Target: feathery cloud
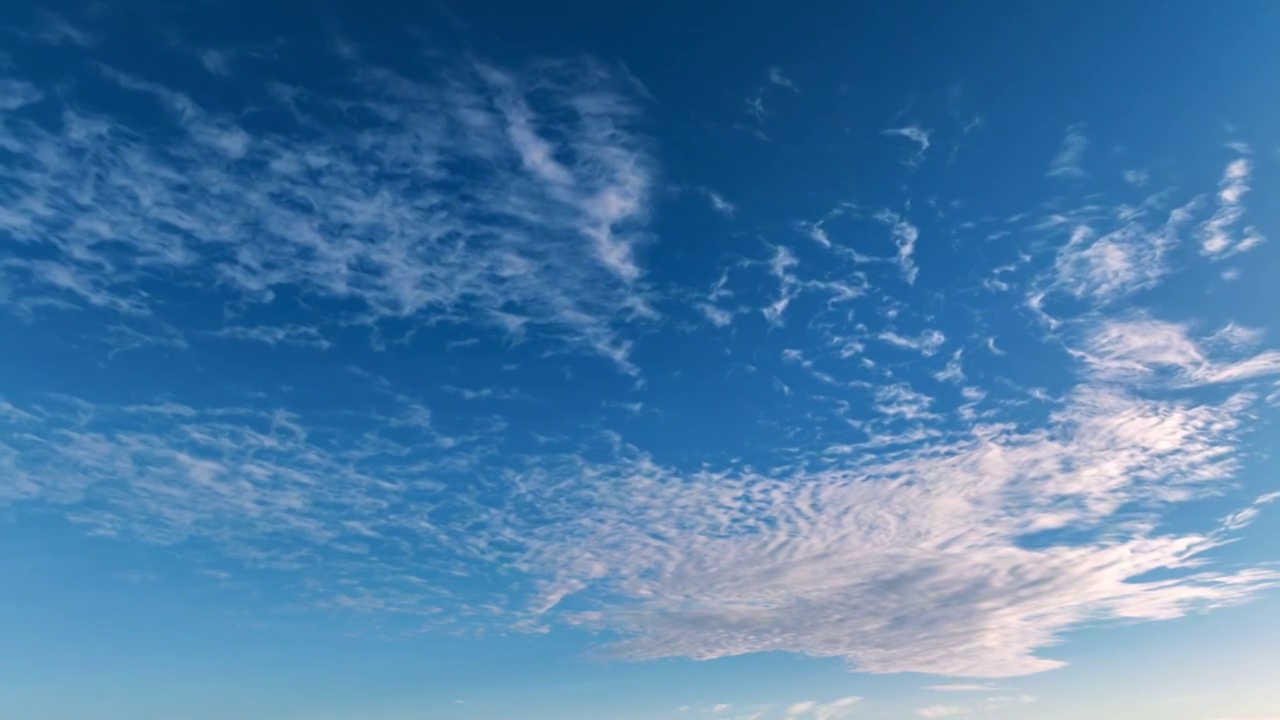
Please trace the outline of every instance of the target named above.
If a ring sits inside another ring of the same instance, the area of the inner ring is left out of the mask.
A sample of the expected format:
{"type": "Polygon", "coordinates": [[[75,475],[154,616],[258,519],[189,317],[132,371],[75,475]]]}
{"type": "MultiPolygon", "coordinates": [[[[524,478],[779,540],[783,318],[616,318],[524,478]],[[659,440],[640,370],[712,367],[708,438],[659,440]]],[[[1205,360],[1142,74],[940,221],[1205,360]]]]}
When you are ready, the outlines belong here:
{"type": "Polygon", "coordinates": [[[784,75],[780,68],[772,67],[768,71],[768,79],[771,84],[786,88],[795,92],[799,92],[798,86],[790,79],[784,75]]]}
{"type": "Polygon", "coordinates": [[[920,708],[915,713],[921,717],[931,719],[949,717],[957,715],[966,714],[971,711],[968,707],[961,706],[934,705],[920,708]]]}
{"type": "Polygon", "coordinates": [[[913,166],[923,161],[924,154],[930,146],[930,138],[933,131],[924,129],[914,125],[883,130],[883,135],[902,137],[918,145],[918,150],[907,163],[913,166]]]}
{"type": "Polygon", "coordinates": [[[1215,258],[1227,257],[1252,249],[1266,240],[1254,227],[1246,227],[1241,238],[1233,237],[1232,231],[1244,215],[1243,199],[1250,189],[1249,183],[1253,163],[1242,157],[1229,163],[1223,174],[1217,196],[1217,208],[1213,216],[1201,226],[1201,246],[1203,254],[1215,258]]]}
{"type": "Polygon", "coordinates": [[[1051,177],[1062,178],[1082,178],[1085,174],[1080,164],[1089,142],[1084,134],[1082,125],[1072,125],[1065,136],[1060,150],[1051,162],[1047,175],[1051,177]]]}
{"type": "Polygon", "coordinates": [[[617,332],[621,323],[657,316],[643,284],[637,250],[644,242],[652,172],[644,141],[630,128],[639,111],[620,72],[589,60],[551,63],[519,73],[476,62],[423,77],[407,77],[354,58],[344,84],[322,93],[275,84],[260,85],[261,100],[286,123],[253,124],[234,107],[204,107],[192,96],[111,68],[98,69],[124,95],[139,96],[145,120],[115,116],[86,101],[56,113],[22,80],[5,80],[0,95],[16,113],[0,129],[0,142],[14,158],[0,170],[5,208],[0,226],[25,250],[0,268],[10,286],[10,306],[33,312],[72,305],[139,317],[164,312],[142,289],[155,282],[197,288],[253,306],[285,295],[321,299],[345,310],[334,322],[371,324],[406,318],[422,323],[480,322],[498,333],[540,333],[565,345],[605,356],[630,372],[629,345],[617,332]]]}

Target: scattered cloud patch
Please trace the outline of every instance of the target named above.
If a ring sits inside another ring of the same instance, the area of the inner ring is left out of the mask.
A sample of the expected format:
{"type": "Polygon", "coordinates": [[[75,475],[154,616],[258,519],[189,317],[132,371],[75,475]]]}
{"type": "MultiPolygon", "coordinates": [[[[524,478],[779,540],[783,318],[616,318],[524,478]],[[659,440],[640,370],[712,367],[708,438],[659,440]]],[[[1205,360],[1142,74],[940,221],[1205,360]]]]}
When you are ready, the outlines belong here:
{"type": "Polygon", "coordinates": [[[1246,227],[1240,236],[1235,236],[1234,229],[1244,215],[1243,199],[1250,190],[1250,178],[1253,167],[1249,160],[1242,158],[1229,163],[1222,177],[1217,196],[1217,208],[1213,216],[1201,226],[1201,247],[1203,254],[1213,258],[1227,257],[1252,249],[1266,240],[1253,226],[1246,227]]]}
{"type": "Polygon", "coordinates": [[[905,138],[918,146],[918,150],[907,163],[910,165],[918,165],[923,159],[925,153],[930,146],[930,139],[932,132],[915,125],[883,130],[885,135],[905,138]]]}
{"type": "Polygon", "coordinates": [[[799,92],[799,88],[792,80],[785,76],[780,68],[772,67],[768,71],[768,79],[771,84],[791,90],[795,92],[799,92]]]}
{"type": "Polygon", "coordinates": [[[849,717],[853,713],[856,706],[862,701],[862,697],[848,696],[825,703],[806,701],[794,704],[789,707],[786,716],[787,720],[809,718],[816,720],[838,720],[849,717]]]}
{"type": "Polygon", "coordinates": [[[1080,164],[1088,144],[1088,138],[1083,134],[1083,125],[1072,125],[1068,130],[1058,154],[1051,161],[1047,175],[1052,178],[1078,179],[1086,176],[1080,164]]]}
{"type": "Polygon", "coordinates": [[[940,330],[933,329],[924,331],[917,336],[913,337],[904,336],[889,330],[883,331],[876,337],[881,341],[893,346],[918,352],[925,356],[931,356],[937,353],[946,340],[945,335],[940,330]]]}
{"type": "Polygon", "coordinates": [[[1177,242],[1179,230],[1188,224],[1195,208],[1194,202],[1170,212],[1160,225],[1150,226],[1141,214],[1122,215],[1119,224],[1100,231],[1083,223],[1073,228],[1068,242],[1058,253],[1055,266],[1057,286],[1077,297],[1109,302],[1154,286],[1168,271],[1166,255],[1177,242]]]}
{"type": "Polygon", "coordinates": [[[934,373],[934,378],[940,382],[960,383],[966,380],[961,361],[963,349],[955,351],[943,370],[934,373]]]}
{"type": "Polygon", "coordinates": [[[898,248],[897,261],[903,277],[908,284],[914,284],[918,276],[918,268],[914,263],[915,250],[919,235],[918,228],[898,214],[887,210],[883,210],[876,214],[875,218],[890,227],[895,244],[898,248]]]}
{"type": "Polygon", "coordinates": [[[736,206],[718,193],[710,190],[704,190],[705,194],[713,210],[722,215],[728,217],[732,217],[736,212],[736,206]]]}
{"type": "Polygon", "coordinates": [[[943,718],[970,713],[970,708],[962,706],[942,705],[931,705],[917,710],[916,714],[921,717],[930,719],[943,718]]]}
{"type": "Polygon", "coordinates": [[[1143,170],[1130,169],[1123,172],[1123,178],[1127,184],[1137,187],[1142,187],[1146,185],[1150,179],[1150,175],[1147,171],[1143,170]]]}
{"type": "Polygon", "coordinates": [[[199,59],[203,67],[211,74],[218,76],[227,77],[231,75],[230,58],[227,52],[211,49],[207,49],[199,53],[199,59]]]}

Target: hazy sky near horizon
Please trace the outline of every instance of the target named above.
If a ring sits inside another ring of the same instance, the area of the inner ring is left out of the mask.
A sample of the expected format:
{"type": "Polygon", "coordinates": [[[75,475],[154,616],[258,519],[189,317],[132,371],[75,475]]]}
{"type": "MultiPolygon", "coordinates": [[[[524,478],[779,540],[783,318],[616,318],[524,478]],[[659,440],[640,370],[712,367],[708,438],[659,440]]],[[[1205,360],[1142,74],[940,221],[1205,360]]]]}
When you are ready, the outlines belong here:
{"type": "Polygon", "coordinates": [[[1280,6],[1270,2],[1196,3],[512,3],[170,3],[8,4],[0,16],[0,716],[38,720],[155,718],[277,720],[670,720],[1007,719],[1274,720],[1280,717],[1280,485],[1274,469],[1280,387],[1280,103],[1274,91],[1280,6]]]}

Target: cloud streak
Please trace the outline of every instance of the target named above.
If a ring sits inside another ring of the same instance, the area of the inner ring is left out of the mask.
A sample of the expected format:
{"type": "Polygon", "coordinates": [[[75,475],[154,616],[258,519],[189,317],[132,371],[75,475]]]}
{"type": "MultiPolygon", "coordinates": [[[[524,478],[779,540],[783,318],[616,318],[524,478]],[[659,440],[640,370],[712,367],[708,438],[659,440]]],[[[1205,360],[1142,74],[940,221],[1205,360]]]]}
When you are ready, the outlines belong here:
{"type": "Polygon", "coordinates": [[[1088,144],[1088,139],[1083,133],[1083,125],[1074,125],[1069,128],[1058,153],[1051,161],[1047,175],[1052,178],[1064,178],[1071,179],[1082,178],[1086,175],[1081,166],[1081,161],[1088,144]]]}
{"type": "Polygon", "coordinates": [[[908,161],[908,165],[913,166],[919,165],[923,160],[925,153],[930,146],[931,131],[915,125],[883,130],[883,135],[901,137],[917,145],[918,149],[914,156],[908,161]]]}

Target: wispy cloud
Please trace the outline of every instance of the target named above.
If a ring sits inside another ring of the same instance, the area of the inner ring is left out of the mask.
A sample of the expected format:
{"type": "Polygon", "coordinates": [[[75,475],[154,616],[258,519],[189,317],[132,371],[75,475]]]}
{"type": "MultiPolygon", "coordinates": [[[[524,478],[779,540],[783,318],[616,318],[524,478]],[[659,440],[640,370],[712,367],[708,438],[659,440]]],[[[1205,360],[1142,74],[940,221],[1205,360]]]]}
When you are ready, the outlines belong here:
{"type": "Polygon", "coordinates": [[[919,231],[917,227],[897,213],[887,210],[882,210],[876,214],[875,218],[890,227],[894,241],[898,249],[897,258],[904,279],[910,284],[914,284],[918,276],[918,268],[914,262],[915,249],[919,236],[919,231]]]}
{"type": "Polygon", "coordinates": [[[1261,244],[1265,239],[1254,227],[1245,227],[1242,237],[1233,237],[1233,230],[1244,215],[1243,199],[1250,189],[1249,183],[1253,165],[1249,160],[1242,158],[1229,163],[1222,177],[1217,196],[1217,209],[1213,216],[1201,226],[1201,246],[1203,254],[1216,258],[1226,257],[1249,250],[1261,244]]]}
{"type": "Polygon", "coordinates": [[[1130,169],[1124,171],[1122,175],[1125,182],[1136,187],[1141,187],[1146,185],[1150,178],[1149,173],[1144,170],[1130,169]]]}
{"type": "MultiPolygon", "coordinates": [[[[1247,601],[1280,581],[1272,567],[1214,564],[1213,553],[1274,508],[1274,492],[1200,522],[1158,522],[1183,504],[1224,493],[1243,462],[1248,434],[1280,371],[1280,354],[1249,328],[1115,308],[1170,276],[1178,235],[1214,209],[1151,198],[1134,208],[1089,199],[1006,220],[979,253],[947,234],[945,201],[933,205],[924,246],[909,202],[876,213],[849,202],[800,229],[807,237],[730,250],[715,267],[653,268],[646,263],[654,158],[642,135],[636,87],[621,69],[589,60],[547,61],[518,70],[469,61],[411,77],[363,61],[357,44],[342,40],[343,75],[321,89],[267,83],[243,106],[84,62],[137,116],[108,113],[91,97],[54,98],[44,85],[13,77],[0,87],[7,109],[0,127],[0,224],[12,249],[0,267],[5,306],[29,321],[76,310],[97,341],[144,342],[135,327],[172,342],[238,342],[237,353],[274,359],[287,350],[334,363],[356,353],[336,345],[355,328],[449,329],[431,338],[449,372],[420,380],[439,407],[364,369],[327,412],[278,389],[251,404],[161,398],[129,404],[30,393],[0,403],[0,504],[33,503],[96,533],[191,549],[293,579],[298,601],[386,624],[406,615],[414,627],[539,632],[570,626],[600,631],[617,657],[709,659],[765,651],[838,659],[858,670],[996,679],[1060,667],[1053,650],[1067,632],[1097,623],[1164,620],[1247,601]],[[571,350],[607,357],[626,372],[638,372],[637,330],[669,316],[697,365],[668,366],[661,394],[643,394],[639,381],[620,395],[561,366],[536,375],[539,389],[563,375],[567,401],[525,419],[493,408],[526,396],[507,369],[571,350]],[[654,417],[676,423],[691,416],[728,419],[688,451],[640,448],[620,429],[654,417]],[[500,339],[501,382],[467,373],[492,337],[500,339]],[[165,334],[176,308],[226,309],[206,325],[165,334]],[[658,314],[670,275],[696,279],[672,292],[685,306],[658,314]],[[1017,386],[998,372],[1013,363],[1052,392],[1017,386]],[[917,251],[944,270],[918,284],[917,251]],[[865,240],[888,248],[875,258],[853,250],[865,240]]],[[[771,717],[832,720],[857,711],[858,697],[772,707],[771,717]]],[[[1215,211],[1239,207],[1247,175],[1229,169],[1215,211]]],[[[1078,175],[1084,136],[1069,138],[1053,174],[1078,175]]],[[[962,698],[974,712],[1030,701],[1025,695],[962,698]]],[[[763,709],[703,705],[710,717],[759,718],[763,709]]],[[[949,684],[930,691],[987,693],[987,684],[949,684]]],[[[76,42],[55,48],[82,62],[76,42]]]]}
{"type": "Polygon", "coordinates": [[[816,720],[837,720],[848,717],[852,714],[856,706],[861,702],[862,698],[855,696],[848,696],[824,703],[813,701],[808,701],[792,704],[788,709],[786,715],[787,720],[809,718],[816,720]]]}
{"type": "Polygon", "coordinates": [[[1167,272],[1166,255],[1177,243],[1179,231],[1188,224],[1198,203],[1193,201],[1168,213],[1162,224],[1151,226],[1143,213],[1117,214],[1118,222],[1099,231],[1089,224],[1080,224],[1072,228],[1069,240],[1058,253],[1055,269],[1057,286],[1077,297],[1107,302],[1153,287],[1167,272]]]}
{"type": "Polygon", "coordinates": [[[230,58],[227,52],[211,49],[207,49],[199,53],[199,59],[202,65],[209,73],[219,76],[227,76],[231,75],[230,58]]]}
{"type": "Polygon", "coordinates": [[[1234,513],[1223,519],[1223,526],[1230,530],[1237,530],[1248,526],[1259,516],[1263,507],[1280,499],[1280,492],[1272,492],[1260,496],[1248,507],[1234,513]]]}
{"type": "Polygon", "coordinates": [[[518,72],[483,64],[455,66],[434,75],[409,78],[354,58],[345,84],[323,94],[276,84],[260,85],[261,101],[295,125],[255,124],[239,118],[239,108],[207,108],[185,93],[106,67],[99,71],[124,94],[139,95],[144,119],[117,117],[87,102],[56,109],[19,79],[6,80],[0,95],[17,113],[0,128],[0,143],[16,158],[1,170],[5,208],[0,224],[27,252],[4,264],[13,307],[31,308],[73,305],[135,315],[160,312],[140,288],[154,281],[203,286],[250,304],[267,302],[283,291],[343,304],[350,309],[335,322],[375,324],[402,317],[424,323],[479,321],[499,333],[540,334],[609,358],[630,372],[629,346],[616,329],[631,319],[655,316],[635,251],[644,241],[652,168],[643,140],[630,128],[639,113],[621,71],[590,61],[552,63],[518,72]],[[139,122],[168,128],[142,134],[139,122]]]}
{"type": "Polygon", "coordinates": [[[54,45],[69,44],[85,48],[93,47],[99,43],[99,39],[96,35],[84,30],[63,16],[50,12],[42,12],[34,34],[39,40],[54,45]]]}
{"type": "Polygon", "coordinates": [[[780,68],[772,67],[768,71],[768,79],[771,84],[786,88],[799,93],[799,88],[792,80],[785,76],[780,68]]]}
{"type": "Polygon", "coordinates": [[[792,251],[783,245],[775,248],[773,257],[769,262],[770,273],[776,278],[779,284],[779,289],[777,298],[763,309],[764,316],[773,324],[780,324],[787,309],[799,290],[799,282],[792,269],[798,265],[798,261],[792,251]]]}
{"type": "MultiPolygon", "coordinates": [[[[43,93],[30,83],[19,80],[7,78],[0,78],[0,110],[11,111],[38,102],[44,97],[43,93]]],[[[15,218],[8,221],[13,222],[15,218]]]]}
{"type": "Polygon", "coordinates": [[[303,326],[230,326],[210,333],[214,337],[264,343],[273,346],[281,344],[326,349],[332,346],[331,342],[325,338],[318,328],[303,326]]]}
{"type": "Polygon", "coordinates": [[[934,378],[941,382],[962,383],[965,379],[962,363],[962,359],[963,349],[955,351],[943,370],[934,373],[934,378]]]}
{"type": "Polygon", "coordinates": [[[1079,352],[1095,373],[1106,379],[1139,382],[1163,379],[1183,386],[1232,383],[1280,374],[1280,351],[1269,350],[1253,355],[1226,361],[1216,361],[1206,355],[1201,343],[1192,338],[1186,325],[1142,317],[1130,319],[1106,321],[1091,334],[1085,348],[1079,352]]]}
{"type": "Polygon", "coordinates": [[[1089,142],[1083,132],[1083,125],[1073,125],[1068,129],[1060,150],[1050,163],[1047,175],[1051,177],[1062,178],[1082,178],[1085,174],[1080,164],[1089,142]]]}
{"type": "Polygon", "coordinates": [[[892,331],[887,330],[882,332],[877,336],[881,341],[900,348],[914,350],[926,356],[933,356],[946,341],[946,336],[939,330],[927,330],[914,337],[906,337],[892,331]]]}
{"type": "Polygon", "coordinates": [[[918,145],[918,150],[907,163],[911,165],[917,165],[923,161],[924,154],[930,146],[930,139],[932,131],[914,125],[902,127],[887,129],[882,132],[886,135],[902,137],[918,145]]]}
{"type": "Polygon", "coordinates": [[[970,708],[963,706],[939,705],[932,705],[920,708],[915,713],[921,717],[931,719],[948,717],[970,713],[970,708]]]}
{"type": "MultiPolygon", "coordinates": [[[[772,67],[767,71],[765,84],[760,86],[751,94],[745,100],[747,114],[753,118],[757,125],[763,125],[770,112],[766,107],[766,97],[771,94],[773,88],[782,88],[795,93],[800,93],[799,87],[790,79],[785,76],[780,68],[772,67]]],[[[762,139],[769,139],[761,133],[756,134],[762,139]]]]}
{"type": "Polygon", "coordinates": [[[727,200],[717,192],[709,190],[704,190],[706,196],[713,210],[727,217],[732,217],[736,212],[736,206],[727,200]]]}

